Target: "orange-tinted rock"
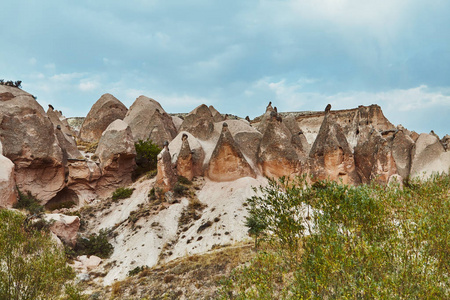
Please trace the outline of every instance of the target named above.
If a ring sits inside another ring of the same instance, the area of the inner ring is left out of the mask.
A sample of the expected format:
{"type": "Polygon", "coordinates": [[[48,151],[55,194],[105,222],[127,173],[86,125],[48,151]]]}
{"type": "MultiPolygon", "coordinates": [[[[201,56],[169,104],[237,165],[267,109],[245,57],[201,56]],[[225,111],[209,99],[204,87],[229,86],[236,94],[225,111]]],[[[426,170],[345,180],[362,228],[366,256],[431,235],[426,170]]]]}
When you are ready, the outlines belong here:
{"type": "Polygon", "coordinates": [[[309,160],[310,172],[314,180],[322,180],[327,179],[339,181],[340,180],[346,184],[356,184],[360,182],[360,180],[356,172],[355,164],[353,154],[341,127],[336,121],[334,117],[331,113],[326,114],[316,139],[311,149],[309,156],[309,160]]]}
{"type": "Polygon", "coordinates": [[[92,107],[85,119],[80,129],[79,136],[80,139],[87,142],[97,142],[101,138],[102,134],[110,124],[114,121],[118,119],[122,120],[127,113],[127,109],[124,104],[112,95],[110,94],[103,94],[92,107]]]}
{"type": "Polygon", "coordinates": [[[177,170],[178,175],[186,177],[188,180],[192,180],[194,176],[194,170],[193,153],[190,148],[188,140],[188,135],[183,133],[182,138],[182,145],[179,153],[178,156],[176,164],[177,170]]]}
{"type": "Polygon", "coordinates": [[[255,173],[243,155],[228,129],[227,123],[223,123],[222,131],[216,146],[210,159],[207,171],[207,175],[211,180],[218,181],[233,181],[242,177],[256,177],[255,173]]]}
{"type": "Polygon", "coordinates": [[[156,182],[155,186],[159,188],[164,192],[171,190],[175,184],[177,180],[177,175],[174,169],[171,159],[171,155],[168,147],[168,143],[166,142],[162,151],[158,154],[157,159],[157,171],[156,182]]]}

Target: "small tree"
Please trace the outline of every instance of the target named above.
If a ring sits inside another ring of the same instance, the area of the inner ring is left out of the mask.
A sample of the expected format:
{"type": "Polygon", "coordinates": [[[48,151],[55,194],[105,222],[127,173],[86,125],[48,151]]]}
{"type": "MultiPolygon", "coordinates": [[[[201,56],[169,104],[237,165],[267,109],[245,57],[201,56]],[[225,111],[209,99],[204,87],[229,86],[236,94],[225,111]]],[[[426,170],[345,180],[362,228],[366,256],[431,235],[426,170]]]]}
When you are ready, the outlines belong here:
{"type": "Polygon", "coordinates": [[[160,153],[161,149],[149,139],[145,140],[140,140],[135,144],[136,152],[136,156],[135,160],[137,165],[137,168],[134,174],[135,178],[146,172],[156,169],[157,165],[157,155],[160,153]]]}
{"type": "Polygon", "coordinates": [[[56,299],[61,293],[65,282],[74,277],[74,273],[72,269],[66,265],[66,258],[63,250],[58,247],[51,237],[50,233],[44,230],[38,230],[33,227],[25,227],[25,216],[17,212],[6,210],[0,210],[0,299],[56,299]]]}

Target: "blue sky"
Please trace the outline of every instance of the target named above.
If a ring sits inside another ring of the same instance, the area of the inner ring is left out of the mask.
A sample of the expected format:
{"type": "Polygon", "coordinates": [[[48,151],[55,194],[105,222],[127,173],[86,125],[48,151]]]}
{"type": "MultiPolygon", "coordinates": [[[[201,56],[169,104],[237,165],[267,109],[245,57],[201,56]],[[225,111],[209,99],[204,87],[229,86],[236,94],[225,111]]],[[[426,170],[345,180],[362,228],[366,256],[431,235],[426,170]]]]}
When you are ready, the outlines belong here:
{"type": "Polygon", "coordinates": [[[352,108],[361,105],[379,104],[391,122],[419,132],[428,132],[433,129],[441,136],[450,131],[450,1],[388,0],[330,0],[225,1],[187,0],[72,1],[62,0],[30,1],[15,0],[2,3],[0,14],[0,78],[23,81],[23,88],[36,96],[45,109],[49,103],[68,116],[85,116],[95,101],[104,93],[111,93],[128,106],[141,94],[154,98],[169,112],[188,112],[200,104],[214,105],[220,112],[253,117],[262,114],[268,102],[272,101],[279,111],[323,110],[328,102],[336,109],[352,108]]]}

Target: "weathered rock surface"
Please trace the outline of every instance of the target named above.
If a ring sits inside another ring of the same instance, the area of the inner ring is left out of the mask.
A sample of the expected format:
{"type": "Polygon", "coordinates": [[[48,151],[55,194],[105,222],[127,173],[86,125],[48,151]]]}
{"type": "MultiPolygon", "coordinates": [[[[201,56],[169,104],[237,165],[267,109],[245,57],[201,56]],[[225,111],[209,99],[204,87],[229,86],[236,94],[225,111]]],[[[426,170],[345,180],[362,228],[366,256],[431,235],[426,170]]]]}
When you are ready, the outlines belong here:
{"type": "Polygon", "coordinates": [[[244,177],[250,177],[257,178],[255,173],[243,155],[233,138],[228,128],[228,124],[224,122],[223,125],[220,137],[210,159],[207,171],[207,176],[212,180],[221,182],[222,181],[232,181],[244,177]]]}
{"type": "Polygon", "coordinates": [[[50,231],[54,233],[61,241],[73,247],[76,245],[77,237],[80,225],[80,218],[77,216],[69,216],[61,214],[46,214],[45,217],[46,221],[52,222],[50,227],[50,231]]]}
{"type": "Polygon", "coordinates": [[[57,192],[63,188],[65,183],[65,169],[63,163],[63,154],[56,137],[53,125],[42,108],[31,95],[17,88],[5,86],[0,86],[0,94],[10,94],[15,97],[9,96],[6,101],[2,101],[0,107],[0,139],[3,144],[3,153],[7,157],[15,164],[15,177],[17,185],[22,192],[29,191],[44,204],[50,199],[55,196],[57,192]]]}
{"type": "Polygon", "coordinates": [[[186,177],[188,180],[192,180],[194,176],[194,167],[193,152],[190,147],[187,134],[183,134],[182,137],[182,145],[179,153],[178,156],[176,164],[177,171],[177,175],[186,177]]]}
{"type": "Polygon", "coordinates": [[[14,175],[14,165],[11,160],[10,160],[1,154],[1,141],[0,143],[0,208],[11,208],[17,201],[17,193],[15,180],[14,175]]]}
{"type": "Polygon", "coordinates": [[[177,173],[188,178],[192,175],[192,177],[199,176],[203,176],[204,172],[204,168],[205,152],[202,146],[198,140],[191,134],[182,130],[170,143],[168,147],[170,150],[173,165],[176,165],[177,173]],[[192,167],[190,171],[188,167],[192,167]]]}
{"type": "Polygon", "coordinates": [[[441,142],[445,150],[448,151],[450,150],[450,134],[449,136],[448,134],[444,136],[441,140],[441,142]]]}
{"type": "Polygon", "coordinates": [[[388,183],[389,179],[393,174],[397,174],[396,164],[387,140],[381,136],[381,135],[377,130],[373,129],[366,135],[360,135],[360,138],[354,150],[354,155],[357,172],[363,184],[364,183],[368,183],[373,180],[374,180],[380,183],[388,183]]]}
{"type": "Polygon", "coordinates": [[[299,153],[308,155],[310,150],[311,146],[308,142],[305,135],[304,134],[303,129],[302,131],[298,125],[298,124],[292,116],[288,116],[288,117],[283,119],[283,123],[284,123],[291,133],[292,137],[291,141],[292,143],[296,148],[299,153]]]}
{"type": "Polygon", "coordinates": [[[208,106],[202,104],[189,113],[185,118],[180,128],[180,131],[186,131],[190,133],[200,140],[207,140],[211,138],[213,134],[214,130],[214,119],[208,106]]]}
{"type": "Polygon", "coordinates": [[[266,122],[265,129],[260,143],[258,155],[258,161],[262,169],[263,175],[269,177],[277,177],[299,175],[302,171],[302,161],[306,157],[299,157],[297,151],[291,142],[292,140],[292,136],[288,128],[283,123],[279,115],[273,110],[270,117],[266,122]]]}
{"type": "Polygon", "coordinates": [[[102,197],[108,196],[114,190],[119,187],[127,185],[132,182],[131,175],[136,166],[135,161],[136,152],[132,133],[128,124],[121,120],[116,120],[109,125],[107,129],[103,133],[95,154],[99,157],[102,176],[97,183],[97,194],[102,197]]]}
{"type": "Polygon", "coordinates": [[[410,177],[415,177],[426,178],[432,175],[432,173],[441,173],[443,172],[448,173],[450,168],[450,152],[446,152],[438,139],[434,135],[422,133],[417,140],[412,150],[412,160],[410,177]]]}
{"type": "Polygon", "coordinates": [[[53,124],[55,128],[59,125],[60,130],[66,134],[66,135],[73,136],[75,135],[68,123],[67,121],[62,115],[59,111],[55,110],[50,105],[46,113],[50,120],[53,124]]]}
{"type": "Polygon", "coordinates": [[[398,174],[403,178],[408,178],[411,168],[411,152],[414,145],[414,142],[405,129],[401,128],[394,136],[392,144],[392,152],[396,165],[398,174]]]}
{"type": "Polygon", "coordinates": [[[209,108],[213,117],[214,122],[219,122],[224,121],[224,117],[222,117],[222,115],[211,105],[210,104],[209,108]]]}
{"type": "Polygon", "coordinates": [[[158,154],[157,159],[157,171],[156,182],[155,186],[159,188],[164,192],[166,192],[172,189],[177,180],[177,175],[174,169],[174,165],[172,164],[171,157],[168,146],[168,143],[165,143],[162,151],[158,154]]]}
{"type": "Polygon", "coordinates": [[[353,154],[348,143],[341,126],[336,121],[334,116],[330,113],[326,114],[316,139],[311,149],[309,156],[309,160],[310,172],[315,180],[319,180],[328,179],[337,181],[341,179],[344,184],[356,184],[360,182],[360,180],[356,172],[355,164],[353,154]]]}
{"type": "Polygon", "coordinates": [[[178,132],[180,128],[182,123],[183,123],[183,119],[179,118],[181,117],[176,116],[172,116],[172,120],[177,132],[178,132]]]}
{"type": "Polygon", "coordinates": [[[133,133],[134,141],[150,139],[160,147],[162,147],[165,141],[170,141],[177,135],[177,130],[174,124],[172,117],[166,113],[158,102],[153,99],[144,96],[140,96],[135,101],[130,108],[124,119],[124,120],[130,127],[133,133]]]}
{"type": "Polygon", "coordinates": [[[84,141],[89,142],[96,142],[101,138],[102,134],[107,127],[114,121],[118,119],[122,120],[127,113],[127,109],[125,105],[112,95],[110,94],[103,94],[92,107],[85,119],[81,127],[79,134],[79,138],[84,141]]]}

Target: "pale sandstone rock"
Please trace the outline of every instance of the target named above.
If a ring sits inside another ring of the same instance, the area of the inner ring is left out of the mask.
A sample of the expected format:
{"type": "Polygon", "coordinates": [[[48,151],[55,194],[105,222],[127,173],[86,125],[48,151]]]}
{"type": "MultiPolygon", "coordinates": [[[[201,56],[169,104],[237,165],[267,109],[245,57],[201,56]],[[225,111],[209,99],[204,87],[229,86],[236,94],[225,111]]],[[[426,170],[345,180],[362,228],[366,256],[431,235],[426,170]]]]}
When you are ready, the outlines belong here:
{"type": "Polygon", "coordinates": [[[448,135],[446,135],[441,139],[441,143],[446,151],[449,151],[450,149],[450,135],[446,134],[448,135]]]}
{"type": "Polygon", "coordinates": [[[103,94],[92,107],[85,119],[80,129],[79,136],[80,139],[87,142],[97,142],[101,138],[102,134],[107,127],[114,121],[118,119],[122,120],[127,113],[127,109],[125,105],[112,95],[110,94],[103,94]]]}
{"type": "Polygon", "coordinates": [[[434,173],[441,173],[443,172],[448,173],[450,168],[450,152],[446,152],[438,139],[434,135],[422,133],[417,140],[412,150],[412,160],[410,177],[415,177],[426,178],[430,176],[434,173]]]}
{"type": "Polygon", "coordinates": [[[109,194],[117,188],[130,184],[132,181],[131,176],[136,166],[135,161],[136,152],[132,133],[128,124],[121,120],[116,120],[109,125],[107,129],[103,133],[95,154],[99,157],[102,176],[97,183],[97,194],[101,197],[109,196],[109,194]]]}
{"type": "Polygon", "coordinates": [[[164,145],[164,147],[157,157],[157,173],[155,186],[159,188],[164,192],[166,192],[172,189],[177,180],[177,176],[173,165],[171,161],[171,157],[168,146],[167,141],[164,145]]]}
{"type": "MultiPolygon", "coordinates": [[[[14,165],[11,160],[3,156],[0,151],[0,208],[11,208],[17,201],[17,192],[14,175],[14,165]]],[[[0,145],[1,148],[1,142],[0,145]]]]}
{"type": "Polygon", "coordinates": [[[151,139],[156,144],[160,147],[162,147],[165,141],[170,141],[177,135],[177,129],[174,124],[173,118],[166,113],[158,102],[153,99],[144,96],[140,96],[135,101],[130,108],[124,119],[124,120],[130,127],[133,133],[134,141],[151,139]]]}
{"type": "Polygon", "coordinates": [[[356,172],[355,164],[353,154],[341,127],[336,121],[334,117],[330,112],[325,117],[316,139],[311,149],[309,156],[309,161],[310,171],[316,181],[325,179],[336,180],[342,180],[343,183],[348,184],[358,184],[360,180],[356,172]]]}
{"type": "Polygon", "coordinates": [[[55,128],[59,125],[59,127],[64,134],[71,136],[71,137],[75,135],[73,131],[69,125],[66,119],[61,115],[59,111],[55,111],[49,104],[49,107],[46,113],[50,120],[53,124],[55,128]]]}
{"type": "Polygon", "coordinates": [[[251,177],[256,178],[256,174],[244,157],[237,144],[234,140],[228,128],[227,123],[223,122],[222,131],[216,146],[210,159],[207,171],[207,176],[212,180],[221,182],[222,181],[232,181],[244,177],[251,177]]]}
{"type": "Polygon", "coordinates": [[[209,108],[213,117],[214,122],[219,122],[224,121],[224,117],[222,117],[222,115],[211,105],[210,104],[209,108]]]}
{"type": "Polygon", "coordinates": [[[11,97],[2,97],[0,108],[0,138],[3,144],[3,149],[4,155],[10,159],[15,165],[15,178],[17,185],[22,192],[29,191],[44,204],[53,197],[65,186],[65,168],[63,162],[63,154],[55,134],[53,125],[46,115],[43,109],[31,95],[17,88],[5,86],[0,86],[0,94],[7,94],[11,97]]]}
{"type": "Polygon", "coordinates": [[[180,128],[180,131],[186,131],[190,133],[197,138],[201,140],[206,140],[210,139],[213,135],[214,129],[214,119],[208,106],[202,104],[189,113],[185,118],[180,128]]]}
{"type": "Polygon", "coordinates": [[[181,131],[170,143],[168,147],[170,151],[172,159],[172,164],[176,166],[178,174],[184,176],[183,173],[192,172],[192,177],[199,176],[203,176],[204,170],[205,152],[201,144],[198,139],[191,134],[185,131],[181,131]],[[179,156],[182,151],[182,148],[187,148],[186,142],[189,146],[192,157],[192,170],[190,171],[184,169],[191,165],[189,155],[187,155],[187,150],[183,150],[183,157],[179,161],[179,156]],[[182,140],[185,134],[187,136],[186,141],[182,140]],[[183,165],[184,164],[186,165],[179,167],[179,163],[183,165]],[[181,167],[182,171],[179,171],[181,167]]]}
{"type": "Polygon", "coordinates": [[[46,214],[45,217],[46,221],[52,222],[50,227],[50,231],[54,233],[60,240],[69,245],[73,247],[76,245],[77,235],[79,230],[80,224],[80,220],[78,216],[69,216],[61,214],[46,214]]]}
{"type": "Polygon", "coordinates": [[[392,146],[392,152],[394,159],[396,163],[397,169],[398,174],[403,178],[408,178],[410,172],[411,166],[411,152],[414,145],[414,142],[408,133],[408,131],[402,128],[395,134],[393,139],[392,146]]]}
{"type": "Polygon", "coordinates": [[[172,116],[171,118],[177,132],[178,132],[180,128],[182,123],[183,123],[183,119],[180,119],[182,118],[176,116],[172,116]]]}

